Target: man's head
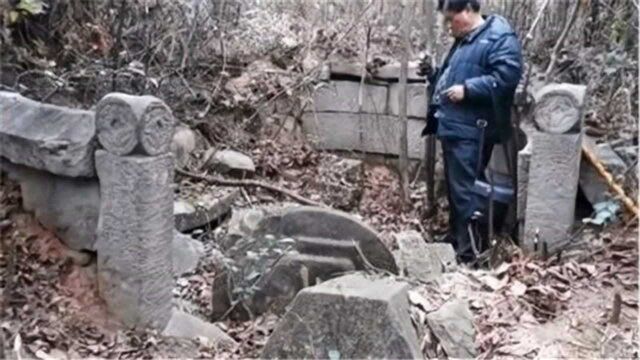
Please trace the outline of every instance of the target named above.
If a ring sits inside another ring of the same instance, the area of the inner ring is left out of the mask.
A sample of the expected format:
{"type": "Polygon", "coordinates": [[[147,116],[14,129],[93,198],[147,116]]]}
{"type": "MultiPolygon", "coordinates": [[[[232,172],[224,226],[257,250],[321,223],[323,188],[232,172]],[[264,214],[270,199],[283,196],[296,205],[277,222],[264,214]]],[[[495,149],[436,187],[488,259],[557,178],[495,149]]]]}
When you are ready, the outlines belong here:
{"type": "Polygon", "coordinates": [[[443,15],[446,23],[452,35],[456,38],[461,38],[472,30],[476,26],[478,19],[481,19],[480,10],[480,0],[438,0],[438,9],[443,15]]]}

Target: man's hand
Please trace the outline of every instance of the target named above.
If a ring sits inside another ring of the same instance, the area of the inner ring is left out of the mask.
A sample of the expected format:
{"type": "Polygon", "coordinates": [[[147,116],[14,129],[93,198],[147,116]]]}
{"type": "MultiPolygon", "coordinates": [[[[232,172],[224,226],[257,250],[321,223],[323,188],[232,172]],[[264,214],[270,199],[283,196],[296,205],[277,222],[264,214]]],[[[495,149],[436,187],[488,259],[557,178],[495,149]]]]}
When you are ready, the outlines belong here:
{"type": "Polygon", "coordinates": [[[444,91],[446,94],[451,102],[455,102],[454,103],[462,101],[464,98],[464,86],[462,85],[454,85],[444,91]]]}
{"type": "Polygon", "coordinates": [[[419,68],[417,72],[418,77],[419,76],[423,76],[429,78],[433,75],[434,71],[433,62],[433,58],[431,54],[427,53],[425,53],[422,57],[419,64],[419,68]]]}

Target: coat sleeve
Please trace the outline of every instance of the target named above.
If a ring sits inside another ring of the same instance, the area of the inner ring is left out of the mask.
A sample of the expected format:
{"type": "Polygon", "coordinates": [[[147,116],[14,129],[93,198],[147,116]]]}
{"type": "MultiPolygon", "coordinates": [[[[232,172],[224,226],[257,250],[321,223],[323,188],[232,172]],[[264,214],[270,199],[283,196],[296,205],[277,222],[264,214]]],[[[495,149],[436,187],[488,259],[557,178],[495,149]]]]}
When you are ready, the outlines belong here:
{"type": "Polygon", "coordinates": [[[489,69],[488,74],[467,79],[464,83],[465,91],[465,98],[471,101],[486,100],[491,100],[493,95],[502,95],[516,88],[520,80],[522,73],[522,57],[520,44],[515,34],[509,34],[496,41],[490,50],[488,57],[488,65],[489,69]]]}

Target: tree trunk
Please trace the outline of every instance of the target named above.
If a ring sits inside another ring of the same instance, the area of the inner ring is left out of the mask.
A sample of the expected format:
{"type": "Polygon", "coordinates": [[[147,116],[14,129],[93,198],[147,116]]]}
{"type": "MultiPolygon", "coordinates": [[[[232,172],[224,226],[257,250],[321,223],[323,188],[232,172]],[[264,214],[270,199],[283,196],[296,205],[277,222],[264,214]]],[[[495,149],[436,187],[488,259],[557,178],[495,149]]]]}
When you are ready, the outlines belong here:
{"type": "Polygon", "coordinates": [[[401,124],[399,163],[401,189],[405,207],[409,204],[410,200],[409,193],[408,157],[407,118],[407,91],[408,59],[410,51],[410,1],[407,0],[404,4],[403,13],[403,33],[404,49],[401,60],[400,82],[401,90],[399,93],[399,120],[401,124]]]}

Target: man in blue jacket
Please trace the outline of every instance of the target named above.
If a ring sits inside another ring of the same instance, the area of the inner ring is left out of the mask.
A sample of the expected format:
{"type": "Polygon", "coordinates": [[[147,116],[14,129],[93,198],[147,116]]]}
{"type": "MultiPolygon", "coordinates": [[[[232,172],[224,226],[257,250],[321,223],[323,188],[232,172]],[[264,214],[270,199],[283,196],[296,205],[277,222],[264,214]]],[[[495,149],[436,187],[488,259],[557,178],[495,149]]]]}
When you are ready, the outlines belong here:
{"type": "Polygon", "coordinates": [[[430,60],[424,59],[421,65],[421,74],[428,76],[430,100],[427,124],[422,135],[435,134],[441,142],[443,152],[445,175],[448,187],[449,213],[449,226],[448,241],[452,243],[461,262],[468,263],[475,261],[467,226],[474,212],[483,209],[484,205],[472,191],[476,177],[482,178],[494,144],[503,143],[511,136],[510,113],[515,91],[522,74],[522,59],[520,43],[513,29],[503,17],[495,15],[485,17],[480,12],[480,0],[438,0],[438,7],[455,41],[441,66],[435,69],[430,64],[430,60]]]}

